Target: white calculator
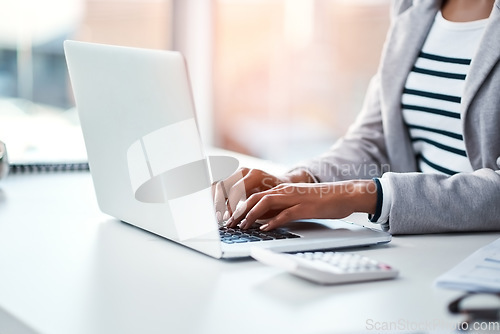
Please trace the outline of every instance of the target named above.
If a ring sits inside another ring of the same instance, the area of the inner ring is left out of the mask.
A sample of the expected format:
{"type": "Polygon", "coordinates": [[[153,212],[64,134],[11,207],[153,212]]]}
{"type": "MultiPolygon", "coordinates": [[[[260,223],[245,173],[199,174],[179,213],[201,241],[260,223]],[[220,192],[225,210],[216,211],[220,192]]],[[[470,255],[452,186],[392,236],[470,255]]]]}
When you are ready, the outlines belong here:
{"type": "Polygon", "coordinates": [[[262,263],[284,269],[292,274],[320,284],[334,284],[388,279],[395,278],[398,274],[398,270],[386,264],[359,254],[347,252],[309,252],[289,254],[287,253],[277,253],[267,249],[254,247],[251,251],[251,256],[255,259],[262,263]]]}

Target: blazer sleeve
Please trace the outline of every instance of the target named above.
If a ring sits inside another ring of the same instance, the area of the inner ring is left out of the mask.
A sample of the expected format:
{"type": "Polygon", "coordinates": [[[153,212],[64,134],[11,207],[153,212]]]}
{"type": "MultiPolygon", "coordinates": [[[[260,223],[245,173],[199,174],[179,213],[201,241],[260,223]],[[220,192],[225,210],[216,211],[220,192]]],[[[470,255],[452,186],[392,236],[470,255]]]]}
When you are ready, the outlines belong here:
{"type": "Polygon", "coordinates": [[[450,176],[434,174],[412,173],[386,173],[382,178],[387,178],[391,186],[392,198],[390,213],[389,232],[393,234],[407,234],[479,231],[500,231],[500,171],[487,168],[483,168],[470,173],[460,173],[450,176]]]}

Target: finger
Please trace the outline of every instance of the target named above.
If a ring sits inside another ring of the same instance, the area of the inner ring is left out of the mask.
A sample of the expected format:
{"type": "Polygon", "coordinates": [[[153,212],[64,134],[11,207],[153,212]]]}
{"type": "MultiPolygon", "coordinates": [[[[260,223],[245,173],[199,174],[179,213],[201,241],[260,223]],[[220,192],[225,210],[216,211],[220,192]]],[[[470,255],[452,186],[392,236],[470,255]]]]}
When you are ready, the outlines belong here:
{"type": "Polygon", "coordinates": [[[220,214],[220,207],[219,200],[216,198],[218,197],[217,190],[217,186],[218,182],[213,182],[211,186],[212,196],[213,200],[214,208],[216,219],[218,223],[221,223],[221,219],[219,218],[220,214]]]}
{"type": "Polygon", "coordinates": [[[245,201],[240,203],[235,211],[233,215],[234,219],[241,220],[246,217],[250,210],[252,210],[258,203],[262,201],[264,197],[273,195],[277,195],[276,189],[270,189],[265,191],[259,192],[253,194],[245,201]]]}
{"type": "MultiPolygon", "coordinates": [[[[216,182],[212,187],[214,199],[214,205],[218,222],[222,222],[224,220],[224,216],[228,215],[228,210],[227,206],[228,194],[230,192],[230,188],[244,176],[248,173],[249,169],[247,168],[240,168],[240,169],[224,180],[216,182]]],[[[231,208],[228,209],[231,210],[231,208]]]]}
{"type": "Polygon", "coordinates": [[[288,196],[281,194],[268,194],[263,196],[260,200],[247,211],[244,221],[240,227],[244,229],[251,226],[259,219],[266,217],[266,214],[270,212],[279,212],[297,204],[295,201],[288,196]]]}
{"type": "Polygon", "coordinates": [[[214,197],[214,204],[216,215],[217,220],[220,224],[223,220],[223,216],[226,210],[226,199],[224,195],[223,186],[222,182],[218,182],[215,186],[214,197]]]}
{"type": "Polygon", "coordinates": [[[232,216],[234,220],[238,222],[244,218],[254,206],[261,201],[262,201],[263,197],[273,195],[281,195],[285,197],[289,197],[290,191],[287,191],[287,187],[283,185],[279,185],[275,187],[264,191],[263,191],[252,194],[245,202],[240,202],[232,216]]]}
{"type": "Polygon", "coordinates": [[[247,191],[247,186],[249,183],[247,176],[242,176],[240,180],[235,183],[228,191],[227,204],[231,211],[232,209],[231,215],[236,210],[239,202],[244,201],[248,198],[247,191]]]}
{"type": "Polygon", "coordinates": [[[280,190],[279,184],[283,182],[281,179],[273,175],[257,169],[251,169],[244,177],[233,186],[233,188],[239,188],[233,192],[233,196],[229,195],[229,201],[230,205],[234,207],[238,205],[238,203],[245,200],[255,193],[262,192],[273,189],[280,190]]]}
{"type": "Polygon", "coordinates": [[[236,208],[240,201],[244,201],[252,194],[262,190],[266,190],[273,187],[276,182],[272,183],[266,187],[264,180],[267,178],[275,178],[270,175],[260,170],[253,169],[251,170],[241,172],[246,172],[238,181],[234,183],[229,192],[228,202],[232,209],[236,208]]]}
{"type": "MultiPolygon", "coordinates": [[[[246,224],[246,217],[249,211],[262,200],[263,197],[271,195],[275,195],[279,194],[283,191],[282,187],[278,186],[270,189],[252,194],[246,201],[242,201],[237,204],[236,208],[231,217],[227,223],[227,227],[236,227],[245,217],[245,224],[239,227],[245,228],[250,226],[256,221],[252,219],[248,220],[249,224],[246,224]]],[[[255,184],[260,185],[260,181],[255,184]]],[[[262,218],[265,216],[265,212],[264,215],[259,218],[262,218]]],[[[254,182],[250,185],[253,186],[254,182]]],[[[248,173],[246,177],[248,177],[248,173]]]]}
{"type": "Polygon", "coordinates": [[[227,221],[226,226],[233,228],[237,226],[242,220],[245,216],[245,215],[248,210],[248,201],[242,201],[237,205],[236,209],[233,214],[227,221]]]}
{"type": "Polygon", "coordinates": [[[258,203],[264,195],[271,193],[269,191],[262,192],[253,194],[245,201],[240,202],[237,206],[230,219],[228,220],[227,225],[229,227],[236,227],[246,215],[249,210],[257,203],[258,203]]]}
{"type": "Polygon", "coordinates": [[[269,231],[279,227],[293,220],[302,219],[300,206],[301,205],[297,204],[282,211],[277,215],[269,220],[259,228],[264,231],[269,231]]]}

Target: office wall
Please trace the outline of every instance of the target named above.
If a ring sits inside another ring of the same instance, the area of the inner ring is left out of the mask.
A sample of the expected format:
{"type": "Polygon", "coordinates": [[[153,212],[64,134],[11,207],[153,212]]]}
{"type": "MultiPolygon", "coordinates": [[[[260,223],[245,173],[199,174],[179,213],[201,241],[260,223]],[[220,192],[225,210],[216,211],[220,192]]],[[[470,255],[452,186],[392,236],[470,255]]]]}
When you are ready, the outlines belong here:
{"type": "Polygon", "coordinates": [[[257,1],[218,0],[214,10],[214,110],[217,141],[221,146],[281,162],[290,163],[321,152],[343,134],[358,112],[370,77],[375,73],[389,21],[388,1],[292,0],[257,1]]]}

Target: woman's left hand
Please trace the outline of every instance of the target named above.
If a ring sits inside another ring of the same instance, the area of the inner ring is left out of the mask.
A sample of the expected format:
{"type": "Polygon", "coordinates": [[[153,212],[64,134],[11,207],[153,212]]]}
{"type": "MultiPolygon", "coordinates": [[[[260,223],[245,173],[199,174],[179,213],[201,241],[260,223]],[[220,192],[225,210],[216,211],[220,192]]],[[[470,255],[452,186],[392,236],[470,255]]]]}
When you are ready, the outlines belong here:
{"type": "Polygon", "coordinates": [[[281,184],[271,189],[253,194],[245,201],[240,203],[227,223],[227,226],[233,227],[239,224],[241,229],[247,229],[260,219],[269,219],[260,228],[265,231],[271,230],[293,220],[315,218],[327,218],[336,219],[343,218],[354,212],[361,212],[374,213],[377,199],[376,184],[371,180],[358,180],[338,182],[313,184],[291,183],[281,184]]]}

